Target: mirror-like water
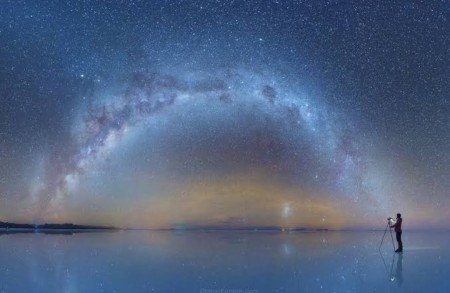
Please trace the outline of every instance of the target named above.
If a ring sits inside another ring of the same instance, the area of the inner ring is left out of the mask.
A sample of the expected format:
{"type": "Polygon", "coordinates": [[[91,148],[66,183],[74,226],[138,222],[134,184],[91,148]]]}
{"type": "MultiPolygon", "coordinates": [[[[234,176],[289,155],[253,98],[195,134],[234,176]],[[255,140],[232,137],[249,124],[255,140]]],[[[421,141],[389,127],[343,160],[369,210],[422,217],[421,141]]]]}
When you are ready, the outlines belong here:
{"type": "Polygon", "coordinates": [[[405,231],[403,236],[405,248],[404,254],[394,254],[390,237],[385,238],[381,252],[377,250],[384,232],[255,233],[249,232],[183,232],[124,231],[120,232],[82,233],[68,235],[48,234],[0,234],[0,292],[184,292],[217,293],[306,292],[450,292],[450,233],[422,233],[405,231]]]}

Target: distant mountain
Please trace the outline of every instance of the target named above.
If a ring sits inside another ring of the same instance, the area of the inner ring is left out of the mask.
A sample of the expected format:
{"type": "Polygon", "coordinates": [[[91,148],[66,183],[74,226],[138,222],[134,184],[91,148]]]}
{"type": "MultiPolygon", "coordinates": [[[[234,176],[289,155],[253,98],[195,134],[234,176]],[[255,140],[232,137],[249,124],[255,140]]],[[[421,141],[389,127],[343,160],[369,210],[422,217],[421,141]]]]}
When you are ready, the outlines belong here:
{"type": "Polygon", "coordinates": [[[58,229],[71,230],[75,230],[98,229],[106,229],[110,230],[112,229],[116,229],[115,227],[103,226],[78,225],[70,223],[58,224],[47,224],[49,223],[41,224],[22,224],[3,222],[0,221],[0,229],[22,229],[45,230],[58,229]]]}

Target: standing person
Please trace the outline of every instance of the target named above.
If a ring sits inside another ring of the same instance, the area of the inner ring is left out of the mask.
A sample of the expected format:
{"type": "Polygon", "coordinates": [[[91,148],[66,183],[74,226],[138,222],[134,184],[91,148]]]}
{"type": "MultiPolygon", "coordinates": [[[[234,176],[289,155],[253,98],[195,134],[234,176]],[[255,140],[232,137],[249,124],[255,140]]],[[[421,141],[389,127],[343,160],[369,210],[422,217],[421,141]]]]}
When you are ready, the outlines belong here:
{"type": "Polygon", "coordinates": [[[397,213],[397,217],[395,221],[392,219],[390,219],[390,228],[394,228],[394,229],[396,233],[396,239],[398,243],[398,249],[394,251],[397,252],[402,252],[403,250],[403,246],[401,238],[402,232],[402,221],[401,214],[399,213],[397,213]]]}

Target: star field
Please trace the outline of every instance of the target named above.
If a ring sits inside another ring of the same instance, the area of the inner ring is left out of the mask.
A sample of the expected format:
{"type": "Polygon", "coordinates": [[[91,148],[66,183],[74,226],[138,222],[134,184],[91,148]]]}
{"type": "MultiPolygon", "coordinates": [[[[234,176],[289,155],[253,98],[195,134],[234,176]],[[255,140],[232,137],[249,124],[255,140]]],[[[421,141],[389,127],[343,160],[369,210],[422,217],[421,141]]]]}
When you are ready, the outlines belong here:
{"type": "Polygon", "coordinates": [[[449,45],[448,4],[444,1],[402,3],[394,1],[346,3],[335,1],[180,1],[72,1],[68,3],[49,1],[3,1],[0,11],[0,214],[2,219],[12,221],[65,221],[135,227],[278,225],[282,226],[347,227],[377,227],[387,217],[401,211],[410,227],[446,227],[450,216],[444,209],[449,204],[450,148],[449,45]]]}

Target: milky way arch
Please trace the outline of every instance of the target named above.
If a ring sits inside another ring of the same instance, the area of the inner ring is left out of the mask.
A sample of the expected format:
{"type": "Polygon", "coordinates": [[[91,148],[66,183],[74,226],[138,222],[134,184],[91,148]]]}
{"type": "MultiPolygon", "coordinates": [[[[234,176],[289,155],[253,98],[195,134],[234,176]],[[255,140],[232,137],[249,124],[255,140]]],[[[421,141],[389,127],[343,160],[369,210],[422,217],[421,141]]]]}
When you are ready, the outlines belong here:
{"type": "MultiPolygon", "coordinates": [[[[64,202],[64,198],[69,195],[71,186],[75,185],[96,161],[101,160],[105,154],[113,150],[115,145],[126,133],[130,129],[152,119],[156,119],[170,108],[182,107],[191,104],[200,99],[209,100],[216,107],[228,107],[236,105],[277,117],[280,130],[291,144],[305,144],[304,139],[309,139],[316,157],[323,167],[320,172],[313,170],[306,176],[320,180],[322,185],[329,185],[357,199],[361,194],[368,192],[365,183],[365,163],[360,153],[361,146],[356,139],[350,123],[346,123],[339,115],[330,111],[318,102],[306,98],[287,82],[280,82],[271,74],[250,72],[246,70],[229,69],[209,74],[202,72],[179,72],[175,74],[164,74],[153,72],[140,72],[132,74],[119,94],[106,98],[106,102],[91,108],[85,115],[80,127],[67,141],[63,150],[50,157],[51,162],[43,186],[32,195],[39,203],[39,214],[44,217],[58,212],[64,202]]],[[[276,137],[274,142],[262,139],[255,143],[255,148],[276,148],[276,137]]],[[[295,156],[302,157],[302,153],[295,156]]]]}

